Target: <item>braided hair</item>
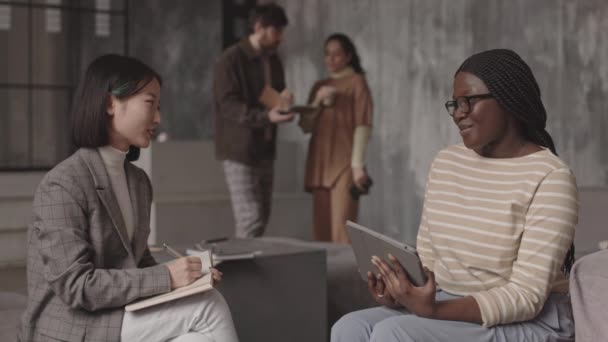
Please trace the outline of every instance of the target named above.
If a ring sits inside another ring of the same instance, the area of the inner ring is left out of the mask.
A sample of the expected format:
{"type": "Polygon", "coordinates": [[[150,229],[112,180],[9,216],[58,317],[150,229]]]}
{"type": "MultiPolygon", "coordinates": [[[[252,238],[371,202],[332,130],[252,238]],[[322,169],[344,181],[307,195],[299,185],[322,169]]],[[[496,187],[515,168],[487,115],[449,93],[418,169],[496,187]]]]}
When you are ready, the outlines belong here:
{"type": "MultiPolygon", "coordinates": [[[[465,60],[456,72],[468,72],[480,78],[485,84],[500,106],[512,115],[522,128],[524,137],[535,144],[548,148],[555,156],[557,153],[553,140],[545,128],[547,116],[546,111],[541,99],[541,91],[530,68],[522,58],[512,50],[504,49],[494,49],[475,54],[465,60]]],[[[564,274],[569,274],[574,261],[574,244],[572,244],[564,260],[563,268],[564,274]]]]}

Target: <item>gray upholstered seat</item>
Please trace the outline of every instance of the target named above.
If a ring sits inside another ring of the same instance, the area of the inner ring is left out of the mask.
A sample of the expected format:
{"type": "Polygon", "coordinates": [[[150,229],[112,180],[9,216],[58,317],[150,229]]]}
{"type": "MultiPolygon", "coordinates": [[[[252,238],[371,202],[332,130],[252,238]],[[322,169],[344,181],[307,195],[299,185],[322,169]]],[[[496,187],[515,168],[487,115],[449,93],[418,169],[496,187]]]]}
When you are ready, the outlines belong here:
{"type": "Polygon", "coordinates": [[[0,320],[0,341],[4,341],[9,342],[16,341],[16,337],[19,319],[26,307],[27,301],[27,297],[20,294],[8,292],[0,292],[0,317],[3,317],[0,320]]]}

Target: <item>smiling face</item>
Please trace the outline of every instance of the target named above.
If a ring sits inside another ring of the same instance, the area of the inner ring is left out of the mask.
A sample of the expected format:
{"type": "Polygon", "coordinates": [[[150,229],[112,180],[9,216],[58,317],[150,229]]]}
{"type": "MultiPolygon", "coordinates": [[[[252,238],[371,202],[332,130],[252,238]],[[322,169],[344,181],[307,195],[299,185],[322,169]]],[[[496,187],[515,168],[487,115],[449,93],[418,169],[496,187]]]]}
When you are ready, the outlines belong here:
{"type": "Polygon", "coordinates": [[[343,48],[341,44],[338,40],[333,39],[328,41],[325,47],[325,62],[327,70],[331,73],[339,72],[350,64],[352,56],[346,53],[343,48]]]}
{"type": "MultiPolygon", "coordinates": [[[[485,99],[470,99],[470,113],[463,113],[460,109],[456,109],[453,117],[454,123],[458,126],[463,142],[467,148],[475,150],[478,154],[489,157],[494,157],[497,150],[511,150],[515,138],[521,139],[517,125],[513,117],[502,108],[495,99],[491,98],[485,99]]],[[[489,93],[489,90],[482,80],[470,73],[466,72],[459,72],[454,79],[453,90],[453,99],[462,96],[466,96],[489,93]]]]}
{"type": "Polygon", "coordinates": [[[160,85],[157,79],[153,79],[142,89],[134,95],[124,99],[119,99],[112,95],[106,112],[111,116],[110,135],[110,145],[123,151],[129,150],[129,146],[134,146],[142,148],[148,147],[156,129],[160,123],[160,85]]]}

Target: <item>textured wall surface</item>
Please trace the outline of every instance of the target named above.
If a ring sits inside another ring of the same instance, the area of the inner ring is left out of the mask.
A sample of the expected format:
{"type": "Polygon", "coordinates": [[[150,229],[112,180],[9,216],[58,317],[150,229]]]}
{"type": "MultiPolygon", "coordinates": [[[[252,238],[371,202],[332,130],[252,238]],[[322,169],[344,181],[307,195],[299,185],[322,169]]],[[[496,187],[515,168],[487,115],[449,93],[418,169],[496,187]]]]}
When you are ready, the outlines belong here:
{"type": "MultiPolygon", "coordinates": [[[[322,40],[332,32],[341,31],[352,37],[360,52],[375,101],[375,125],[368,159],[370,172],[375,181],[373,193],[363,201],[361,221],[380,231],[411,241],[415,240],[428,168],[436,153],[444,146],[460,141],[457,130],[442,105],[450,97],[453,73],[465,58],[478,51],[501,47],[515,49],[531,66],[541,87],[549,118],[547,128],[555,140],[559,154],[574,170],[580,187],[604,187],[608,186],[608,120],[608,41],[604,38],[608,28],[608,2],[601,0],[510,0],[381,0],[282,0],[290,20],[281,52],[284,58],[288,84],[300,102],[304,101],[314,81],[324,76],[322,40]]],[[[165,79],[162,102],[163,126],[174,139],[210,138],[213,133],[211,95],[212,67],[221,50],[221,0],[181,0],[177,2],[158,0],[131,0],[131,53],[156,67],[165,79]]],[[[303,165],[308,140],[293,123],[280,128],[280,138],[300,143],[299,165],[303,165]]]]}
{"type": "Polygon", "coordinates": [[[130,54],[144,61],[157,70],[163,78],[161,106],[162,118],[161,128],[174,139],[190,139],[211,138],[213,130],[212,84],[213,66],[222,49],[221,22],[221,0],[181,0],[177,1],[155,0],[131,0],[129,4],[130,8],[129,36],[130,40],[130,54]]]}
{"type": "MultiPolygon", "coordinates": [[[[530,64],[542,89],[544,102],[548,112],[548,129],[556,142],[558,153],[572,168],[581,187],[608,187],[608,101],[608,41],[604,38],[608,29],[608,2],[602,0],[568,1],[543,0],[533,1],[472,0],[464,1],[432,0],[331,0],[283,0],[290,22],[282,51],[289,85],[295,92],[297,100],[304,101],[313,82],[325,75],[322,59],[322,40],[332,32],[343,32],[352,37],[359,50],[375,102],[374,130],[368,160],[370,173],[376,181],[371,196],[364,200],[361,221],[377,230],[411,241],[415,240],[421,209],[427,172],[434,156],[442,147],[461,140],[443,105],[450,96],[453,73],[464,59],[475,52],[498,47],[514,49],[530,64]]],[[[301,142],[302,153],[307,149],[307,139],[293,125],[281,130],[282,138],[301,142]]]]}
{"type": "MultiPolygon", "coordinates": [[[[0,168],[48,168],[68,156],[70,152],[69,115],[74,88],[89,63],[102,53],[123,53],[124,17],[120,12],[123,0],[115,0],[111,8],[114,12],[109,17],[110,28],[107,36],[96,35],[96,12],[38,7],[34,1],[31,10],[23,0],[19,5],[0,5],[5,15],[0,21],[10,20],[10,27],[0,28],[0,168]],[[33,85],[31,93],[28,89],[28,84],[33,85]]],[[[95,1],[60,1],[59,6],[79,6],[90,9],[94,7],[95,1]]],[[[39,1],[43,6],[53,4],[39,1]]]]}

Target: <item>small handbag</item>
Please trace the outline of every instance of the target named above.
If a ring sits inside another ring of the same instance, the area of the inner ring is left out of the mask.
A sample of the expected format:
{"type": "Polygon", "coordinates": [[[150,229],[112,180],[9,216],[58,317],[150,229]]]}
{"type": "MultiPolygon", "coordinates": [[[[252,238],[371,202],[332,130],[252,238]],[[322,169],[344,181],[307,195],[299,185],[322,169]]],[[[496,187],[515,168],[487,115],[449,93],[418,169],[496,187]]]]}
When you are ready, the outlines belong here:
{"type": "Polygon", "coordinates": [[[367,182],[363,184],[363,190],[358,187],[354,184],[352,185],[350,189],[350,193],[352,197],[354,200],[358,200],[361,195],[364,195],[369,194],[369,190],[373,184],[372,178],[368,177],[367,182]]]}

